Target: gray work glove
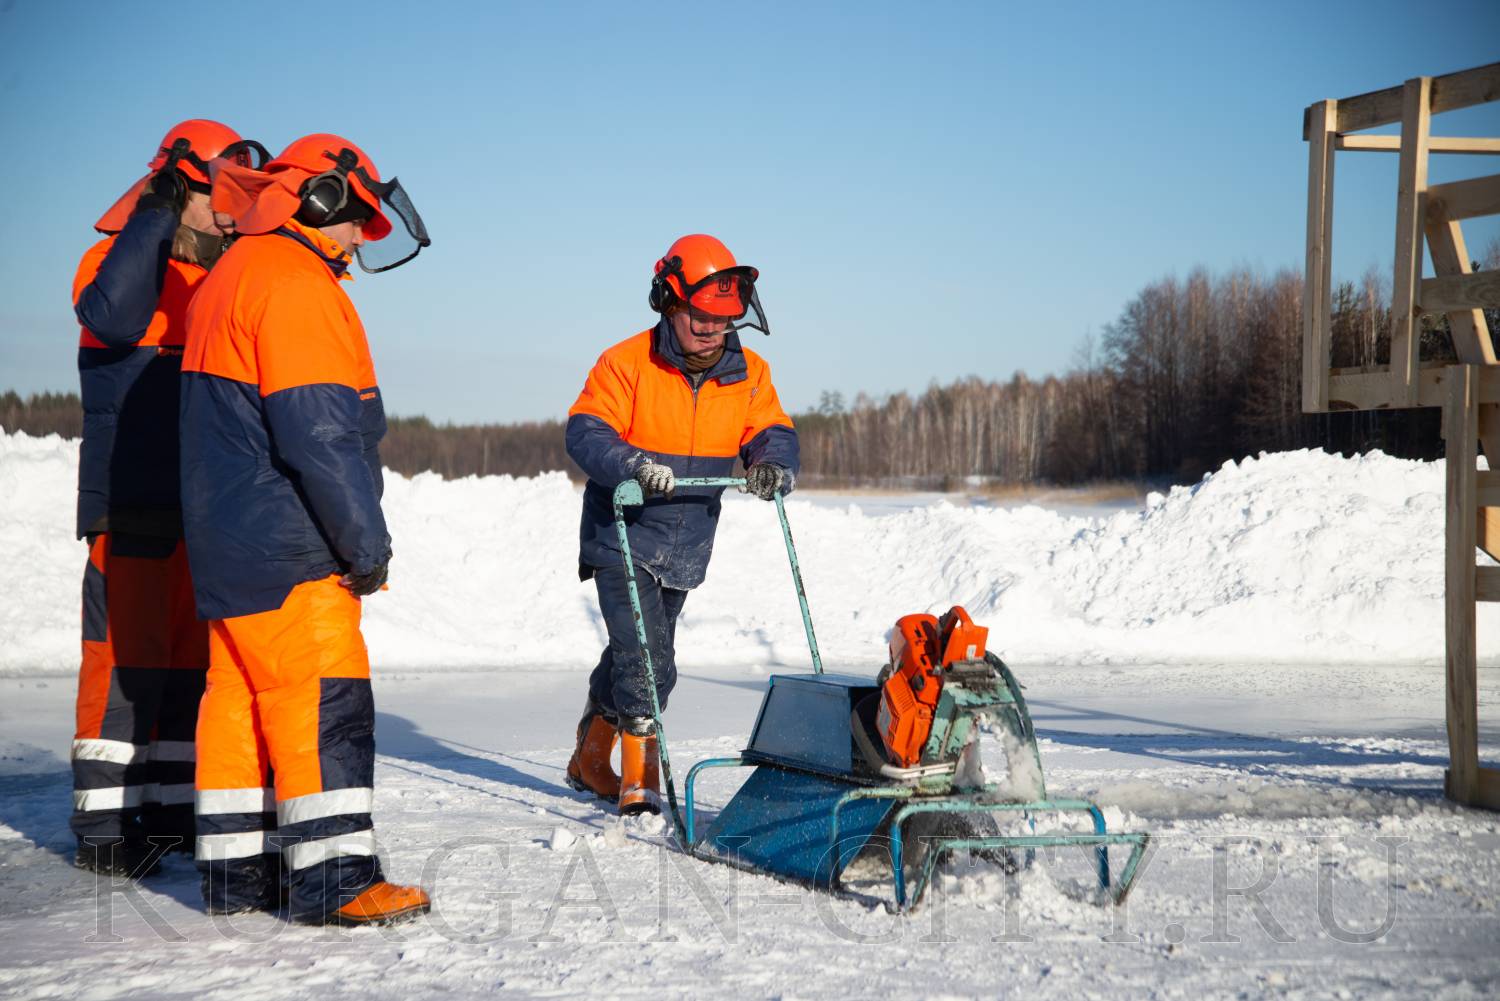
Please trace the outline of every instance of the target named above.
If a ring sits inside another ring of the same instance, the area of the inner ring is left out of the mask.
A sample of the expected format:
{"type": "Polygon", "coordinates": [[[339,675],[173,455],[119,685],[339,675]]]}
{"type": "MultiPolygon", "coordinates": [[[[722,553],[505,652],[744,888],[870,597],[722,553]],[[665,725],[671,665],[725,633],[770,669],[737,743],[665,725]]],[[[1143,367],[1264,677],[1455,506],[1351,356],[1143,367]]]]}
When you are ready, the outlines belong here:
{"type": "Polygon", "coordinates": [[[786,480],[787,472],[784,468],[771,463],[762,462],[752,465],[747,473],[745,484],[740,488],[742,492],[748,492],[763,500],[772,501],[786,480]]]}
{"type": "Polygon", "coordinates": [[[675,478],[671,467],[648,460],[635,469],[634,478],[641,486],[644,496],[648,497],[659,494],[670,498],[675,488],[675,478]]]}

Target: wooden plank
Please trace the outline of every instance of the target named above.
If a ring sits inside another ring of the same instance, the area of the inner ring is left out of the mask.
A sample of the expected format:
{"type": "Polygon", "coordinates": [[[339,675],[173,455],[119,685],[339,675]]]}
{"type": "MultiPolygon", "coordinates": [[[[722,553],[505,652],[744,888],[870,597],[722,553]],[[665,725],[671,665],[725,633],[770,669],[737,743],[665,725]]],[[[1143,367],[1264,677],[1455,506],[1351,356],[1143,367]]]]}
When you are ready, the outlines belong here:
{"type": "MultiPolygon", "coordinates": [[[[1330,411],[1400,409],[1404,404],[1391,400],[1389,370],[1388,366],[1372,366],[1365,370],[1334,369],[1330,379],[1330,411]]],[[[1419,375],[1419,392],[1418,407],[1445,407],[1447,391],[1444,387],[1444,374],[1450,366],[1425,362],[1419,375]]],[[[1482,404],[1500,404],[1500,366],[1492,368],[1480,367],[1478,398],[1482,404]]]]}
{"type": "MultiPolygon", "coordinates": [[[[1430,112],[1434,114],[1489,102],[1500,99],[1500,61],[1432,78],[1430,112]]],[[[1401,121],[1403,114],[1403,87],[1397,86],[1338,100],[1337,133],[1358,131],[1401,121]]],[[[1310,113],[1305,118],[1304,139],[1311,138],[1307,120],[1312,117],[1310,113]]]]}
{"type": "Polygon", "coordinates": [[[1445,712],[1450,749],[1447,795],[1458,802],[1469,803],[1478,797],[1477,661],[1476,640],[1476,516],[1475,499],[1478,422],[1478,367],[1469,365],[1449,367],[1444,379],[1448,394],[1444,417],[1446,447],[1445,584],[1445,643],[1446,685],[1445,712]]]}
{"type": "Polygon", "coordinates": [[[1490,602],[1500,601],[1500,567],[1485,567],[1475,567],[1475,601],[1490,602]]]}
{"type": "Polygon", "coordinates": [[[1481,376],[1481,404],[1479,408],[1478,431],[1481,451],[1495,468],[1478,474],[1476,503],[1479,507],[1479,545],[1493,557],[1500,559],[1500,508],[1496,508],[1496,525],[1493,531],[1487,527],[1489,504],[1494,503],[1483,498],[1488,496],[1485,489],[1493,477],[1500,476],[1500,405],[1483,403],[1483,387],[1485,375],[1494,371],[1500,371],[1500,366],[1485,366],[1480,368],[1481,376]]]}
{"type": "Polygon", "coordinates": [[[1406,82],[1403,92],[1402,132],[1398,182],[1395,257],[1392,293],[1392,320],[1391,357],[1392,399],[1407,407],[1416,406],[1419,393],[1416,376],[1420,340],[1417,323],[1418,286],[1422,271],[1422,197],[1426,189],[1428,160],[1427,139],[1429,134],[1431,78],[1421,77],[1406,82]]]}
{"type": "MultiPolygon", "coordinates": [[[[1500,530],[1500,470],[1478,471],[1476,482],[1476,503],[1480,509],[1480,521],[1484,520],[1485,509],[1495,507],[1495,530],[1500,530]]],[[[1500,543],[1500,534],[1496,534],[1495,540],[1500,543]]],[[[1481,535],[1485,534],[1481,529],[1481,535]]]]}
{"type": "Polygon", "coordinates": [[[1336,112],[1336,102],[1326,101],[1315,105],[1318,120],[1323,126],[1313,137],[1309,146],[1309,163],[1305,275],[1303,294],[1303,352],[1302,405],[1305,413],[1327,412],[1329,405],[1328,369],[1331,356],[1331,238],[1333,205],[1334,151],[1329,141],[1336,112]]]}
{"type": "MultiPolygon", "coordinates": [[[[1429,140],[1429,150],[1433,153],[1483,155],[1500,155],[1500,138],[1431,136],[1429,140]]],[[[1392,135],[1355,135],[1338,135],[1334,141],[1335,149],[1345,151],[1399,152],[1401,137],[1392,135]]]]}
{"type": "MultiPolygon", "coordinates": [[[[1449,314],[1500,307],[1500,271],[1488,271],[1476,273],[1452,275],[1421,280],[1417,311],[1426,314],[1449,314]]],[[[1486,362],[1494,363],[1493,349],[1486,362]]]]}
{"type": "MultiPolygon", "coordinates": [[[[1426,234],[1436,273],[1440,277],[1470,274],[1470,263],[1460,223],[1446,220],[1432,213],[1429,205],[1426,234]]],[[[1459,362],[1477,364],[1496,364],[1496,358],[1492,337],[1484,313],[1476,308],[1448,312],[1448,319],[1459,362]]],[[[1428,294],[1424,284],[1423,296],[1428,294]]]]}
{"type": "Polygon", "coordinates": [[[1492,810],[1500,810],[1500,769],[1481,766],[1478,770],[1478,788],[1476,797],[1470,801],[1469,805],[1492,810]]]}
{"type": "MultiPolygon", "coordinates": [[[[1381,366],[1379,372],[1330,376],[1328,409],[1332,411],[1389,409],[1407,407],[1407,403],[1392,399],[1392,385],[1388,366],[1381,366]]],[[[1443,406],[1443,394],[1440,384],[1441,370],[1423,371],[1419,379],[1419,397],[1416,407],[1443,406]]]]}
{"type": "MultiPolygon", "coordinates": [[[[1464,804],[1470,807],[1494,810],[1500,810],[1500,769],[1479,766],[1477,787],[1472,798],[1464,804]]],[[[1451,771],[1444,771],[1444,793],[1454,799],[1449,791],[1452,787],[1452,778],[1451,771]]]]}
{"type": "Polygon", "coordinates": [[[1429,222],[1441,219],[1456,221],[1489,215],[1500,214],[1500,175],[1487,176],[1430,186],[1427,195],[1427,214],[1429,222]]]}
{"type": "MultiPolygon", "coordinates": [[[[1388,366],[1376,366],[1373,372],[1331,375],[1329,382],[1329,411],[1393,409],[1408,407],[1407,403],[1393,399],[1388,366]]],[[[1441,383],[1443,367],[1423,369],[1418,377],[1419,395],[1416,407],[1439,407],[1445,404],[1445,391],[1441,383]]]]}

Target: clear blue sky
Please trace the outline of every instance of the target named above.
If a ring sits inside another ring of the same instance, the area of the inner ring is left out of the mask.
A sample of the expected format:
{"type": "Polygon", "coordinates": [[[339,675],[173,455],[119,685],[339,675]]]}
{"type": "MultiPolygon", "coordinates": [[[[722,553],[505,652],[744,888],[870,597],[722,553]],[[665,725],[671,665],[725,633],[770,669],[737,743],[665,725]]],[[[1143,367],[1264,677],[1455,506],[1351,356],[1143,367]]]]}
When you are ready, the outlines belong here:
{"type": "MultiPolygon", "coordinates": [[[[96,217],[139,175],[164,129],[183,117],[217,117],[276,151],[298,135],[325,130],[351,137],[411,191],[436,241],[414,264],[354,284],[390,410],[461,421],[538,419],[563,415],[600,350],[653,322],[644,302],[652,263],[682,232],[713,232],[762,272],[761,293],[775,336],[750,342],[767,356],[789,409],[813,407],[822,389],[879,394],[972,374],[992,378],[1065,371],[1085,335],[1098,332],[1147,281],[1194,267],[1301,268],[1307,188],[1301,110],[1316,99],[1341,97],[1500,59],[1500,2],[1045,4],[978,3],[528,4],[494,3],[204,4],[0,0],[0,187],[7,195],[0,246],[0,386],[27,391],[76,387],[70,281],[96,217]]],[[[1345,277],[1391,266],[1396,167],[1393,155],[1341,154],[1335,268],[1345,277]]],[[[1439,116],[1436,133],[1500,135],[1500,108],[1439,116]]],[[[1500,158],[1445,158],[1435,180],[1500,171],[1500,158]]],[[[1473,225],[1468,236],[1476,254],[1498,230],[1473,225]]]]}

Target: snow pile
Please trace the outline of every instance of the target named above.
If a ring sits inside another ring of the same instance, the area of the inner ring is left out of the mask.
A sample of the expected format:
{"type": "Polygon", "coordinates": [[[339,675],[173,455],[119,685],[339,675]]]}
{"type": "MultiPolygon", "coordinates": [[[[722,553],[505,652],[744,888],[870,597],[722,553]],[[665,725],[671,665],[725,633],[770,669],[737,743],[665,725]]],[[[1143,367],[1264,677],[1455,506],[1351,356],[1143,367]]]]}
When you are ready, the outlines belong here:
{"type": "MultiPolygon", "coordinates": [[[[963,604],[991,631],[991,646],[1017,662],[1437,662],[1442,658],[1443,484],[1441,466],[1374,455],[1350,459],[1305,450],[1232,462],[1194,486],[1151,496],[1144,510],[1071,518],[1037,507],[1003,510],[945,504],[874,516],[858,508],[788,502],[823,656],[831,664],[878,666],[890,625],[902,614],[963,604]]],[[[575,574],[579,492],[560,472],[527,479],[492,477],[445,481],[430,473],[408,478],[388,473],[385,506],[395,544],[390,591],[367,601],[366,634],[375,663],[389,667],[579,667],[593,664],[604,638],[592,587],[575,574]]],[[[77,442],[0,433],[0,593],[0,672],[68,672],[76,666],[79,584],[85,551],[72,537],[77,442]]],[[[807,653],[773,507],[730,493],[708,582],[690,598],[679,627],[679,664],[805,665],[807,653]]],[[[1480,606],[1480,637],[1500,624],[1500,608],[1480,606]]]]}

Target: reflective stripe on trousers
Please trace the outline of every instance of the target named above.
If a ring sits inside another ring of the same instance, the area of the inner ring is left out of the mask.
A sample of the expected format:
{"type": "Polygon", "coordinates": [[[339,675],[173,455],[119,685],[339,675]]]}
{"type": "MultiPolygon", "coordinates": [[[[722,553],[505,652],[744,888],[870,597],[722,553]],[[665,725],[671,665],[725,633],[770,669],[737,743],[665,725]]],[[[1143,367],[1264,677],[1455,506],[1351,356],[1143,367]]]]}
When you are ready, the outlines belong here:
{"type": "Polygon", "coordinates": [[[316,917],[330,912],[381,878],[370,814],[373,806],[374,718],[367,653],[359,630],[360,603],[332,578],[297,585],[280,609],[211,623],[209,681],[200,712],[198,734],[198,858],[211,908],[233,907],[262,891],[246,873],[267,871],[265,857],[280,848],[293,917],[316,917]]]}

